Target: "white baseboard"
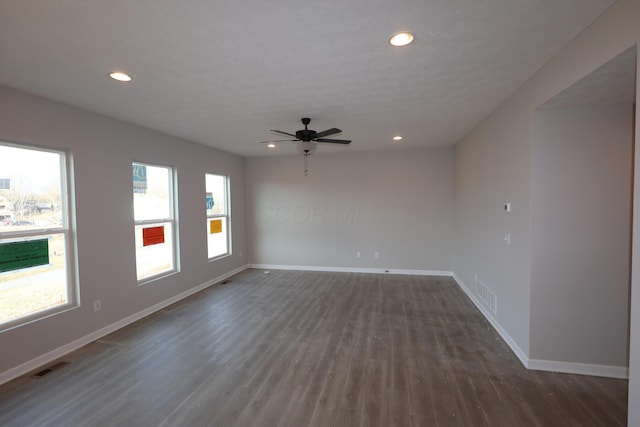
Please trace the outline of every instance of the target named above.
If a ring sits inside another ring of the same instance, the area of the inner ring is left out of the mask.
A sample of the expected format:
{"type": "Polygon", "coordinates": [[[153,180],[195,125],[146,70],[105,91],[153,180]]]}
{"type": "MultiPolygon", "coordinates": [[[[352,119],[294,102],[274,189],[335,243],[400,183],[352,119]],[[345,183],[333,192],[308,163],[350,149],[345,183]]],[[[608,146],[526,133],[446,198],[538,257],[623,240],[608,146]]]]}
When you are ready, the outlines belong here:
{"type": "Polygon", "coordinates": [[[452,271],[426,270],[395,269],[375,268],[365,268],[343,267],[319,266],[284,265],[264,264],[250,264],[249,268],[273,270],[286,270],[309,271],[337,272],[358,273],[385,274],[413,275],[432,276],[452,276],[452,271]]]}
{"type": "Polygon", "coordinates": [[[629,371],[628,367],[611,366],[546,360],[534,359],[530,359],[485,307],[455,273],[451,273],[454,279],[484,316],[512,350],[524,366],[528,369],[563,373],[587,375],[612,378],[628,379],[629,375],[629,371]]]}
{"type": "Polygon", "coordinates": [[[452,277],[471,300],[478,309],[511,349],[524,366],[528,368],[529,360],[526,354],[518,345],[515,341],[477,298],[476,296],[455,273],[452,273],[452,277]]]}
{"type": "Polygon", "coordinates": [[[554,361],[535,359],[529,359],[529,362],[527,366],[528,369],[546,371],[565,373],[586,375],[622,379],[629,379],[629,368],[627,367],[600,365],[578,363],[554,361]]]}
{"type": "Polygon", "coordinates": [[[197,286],[118,321],[44,354],[4,372],[0,373],[0,385],[33,371],[61,357],[143,318],[168,306],[205,289],[247,269],[249,265],[245,265],[240,267],[197,286]]]}

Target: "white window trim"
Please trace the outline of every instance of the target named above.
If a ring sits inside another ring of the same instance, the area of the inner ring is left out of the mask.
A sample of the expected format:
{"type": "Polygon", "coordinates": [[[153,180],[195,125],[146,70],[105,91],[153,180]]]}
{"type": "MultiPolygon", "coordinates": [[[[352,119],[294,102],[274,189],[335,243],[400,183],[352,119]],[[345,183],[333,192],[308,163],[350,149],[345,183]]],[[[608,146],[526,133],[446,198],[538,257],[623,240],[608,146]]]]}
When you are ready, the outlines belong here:
{"type": "MultiPolygon", "coordinates": [[[[206,172],[205,175],[205,184],[206,182],[206,175],[224,176],[225,188],[225,214],[206,214],[206,222],[208,226],[210,219],[224,218],[226,219],[227,235],[227,252],[210,258],[208,256],[208,247],[206,247],[208,262],[213,262],[227,257],[232,256],[232,236],[231,211],[230,176],[218,173],[206,172]]],[[[205,194],[206,192],[206,184],[205,186],[205,194]]]]}
{"type": "MultiPolygon", "coordinates": [[[[176,274],[180,271],[178,248],[179,250],[178,235],[177,206],[177,198],[176,194],[177,182],[177,173],[175,167],[167,165],[152,163],[141,161],[133,160],[131,165],[136,164],[147,166],[165,168],[169,170],[169,200],[171,217],[165,218],[158,218],[135,221],[135,209],[134,212],[134,231],[137,226],[142,226],[156,224],[163,224],[170,223],[171,227],[173,268],[154,275],[138,279],[136,266],[136,278],[138,286],[142,286],[163,278],[176,274]]],[[[132,197],[134,193],[132,183],[131,191],[132,197]]],[[[137,250],[135,253],[137,263],[137,250]]]]}
{"type": "Polygon", "coordinates": [[[21,144],[0,141],[1,145],[22,149],[59,154],[60,161],[60,180],[62,215],[62,227],[33,229],[1,233],[2,240],[13,240],[20,241],[33,239],[39,237],[60,234],[64,236],[65,248],[66,281],[68,302],[49,308],[0,324],[0,332],[13,329],[80,307],[80,297],[79,284],[77,280],[77,248],[74,229],[75,223],[73,196],[73,182],[71,162],[71,153],[65,150],[58,150],[33,146],[26,144],[21,144]]]}

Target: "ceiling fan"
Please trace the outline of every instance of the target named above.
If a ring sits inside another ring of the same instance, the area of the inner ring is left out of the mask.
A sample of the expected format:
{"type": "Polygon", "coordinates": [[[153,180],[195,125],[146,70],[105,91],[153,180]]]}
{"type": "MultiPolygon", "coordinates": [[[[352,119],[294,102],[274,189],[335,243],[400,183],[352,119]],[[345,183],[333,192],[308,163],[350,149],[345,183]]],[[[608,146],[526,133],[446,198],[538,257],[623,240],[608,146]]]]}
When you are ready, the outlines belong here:
{"type": "Polygon", "coordinates": [[[304,155],[305,161],[305,175],[308,175],[307,161],[307,157],[315,152],[318,143],[323,144],[350,144],[352,140],[334,139],[325,138],[328,136],[334,135],[342,132],[340,129],[332,128],[321,132],[317,132],[307,128],[310,122],[310,118],[302,118],[301,120],[304,126],[304,129],[296,131],[294,134],[277,130],[270,130],[270,132],[278,135],[290,137],[295,139],[287,139],[271,141],[263,141],[260,143],[270,144],[295,142],[297,150],[304,155]]]}

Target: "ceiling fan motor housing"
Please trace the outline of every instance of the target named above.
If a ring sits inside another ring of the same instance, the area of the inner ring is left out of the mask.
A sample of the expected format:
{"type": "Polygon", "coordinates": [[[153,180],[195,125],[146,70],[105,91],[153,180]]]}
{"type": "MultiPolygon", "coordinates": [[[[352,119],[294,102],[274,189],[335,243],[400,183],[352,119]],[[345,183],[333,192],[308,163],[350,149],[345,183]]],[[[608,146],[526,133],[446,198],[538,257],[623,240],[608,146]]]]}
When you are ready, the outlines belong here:
{"type": "Polygon", "coordinates": [[[296,132],[296,138],[297,138],[302,141],[308,142],[312,140],[316,136],[317,132],[313,130],[309,130],[307,126],[310,122],[310,118],[302,118],[301,120],[305,128],[304,130],[300,130],[296,132]]]}
{"type": "Polygon", "coordinates": [[[310,141],[314,138],[317,133],[316,131],[312,130],[305,129],[303,130],[296,131],[296,138],[297,138],[303,141],[310,141]]]}

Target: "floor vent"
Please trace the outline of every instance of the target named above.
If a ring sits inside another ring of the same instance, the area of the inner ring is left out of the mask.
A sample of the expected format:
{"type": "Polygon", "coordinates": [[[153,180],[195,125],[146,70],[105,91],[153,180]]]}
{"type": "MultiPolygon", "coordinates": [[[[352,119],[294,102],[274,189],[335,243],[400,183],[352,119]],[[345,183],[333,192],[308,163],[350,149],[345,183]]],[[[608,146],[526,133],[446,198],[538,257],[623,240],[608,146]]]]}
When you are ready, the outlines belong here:
{"type": "Polygon", "coordinates": [[[490,310],[495,314],[497,314],[497,298],[495,294],[483,283],[479,279],[476,282],[476,291],[479,297],[490,310]]]}
{"type": "Polygon", "coordinates": [[[34,374],[33,377],[37,378],[41,378],[48,374],[61,368],[69,364],[69,362],[61,361],[60,361],[51,366],[44,369],[34,374]]]}

